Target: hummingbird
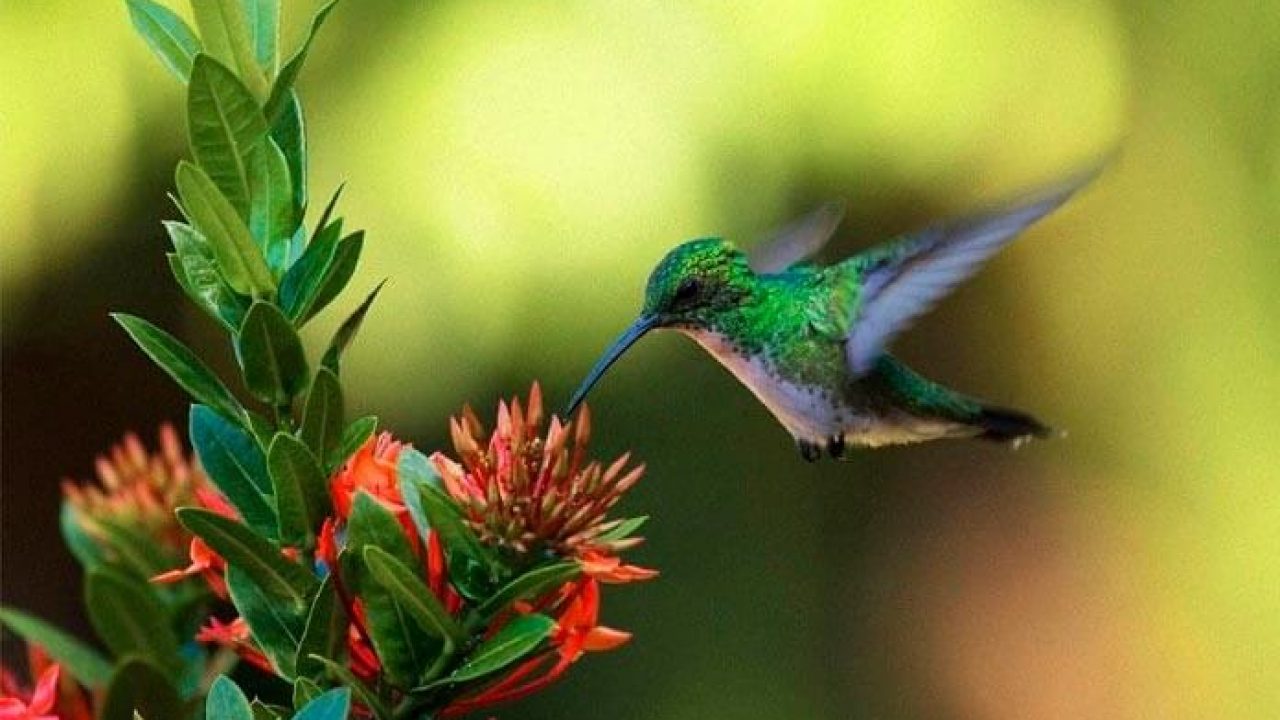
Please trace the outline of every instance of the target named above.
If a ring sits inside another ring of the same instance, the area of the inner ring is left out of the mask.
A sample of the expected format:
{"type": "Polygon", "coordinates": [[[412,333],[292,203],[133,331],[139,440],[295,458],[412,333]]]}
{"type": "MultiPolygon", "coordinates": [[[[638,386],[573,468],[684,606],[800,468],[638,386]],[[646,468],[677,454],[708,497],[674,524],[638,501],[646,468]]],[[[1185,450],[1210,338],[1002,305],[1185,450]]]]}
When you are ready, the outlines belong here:
{"type": "Polygon", "coordinates": [[[641,314],[601,356],[570,401],[571,413],[608,369],[639,339],[654,330],[674,330],[691,338],[740,380],[791,434],[803,459],[816,462],[825,450],[833,459],[848,459],[854,446],[874,447],[947,438],[977,438],[1016,445],[1053,434],[1050,428],[1029,414],[980,401],[921,376],[886,350],[902,331],[1031,224],[1058,208],[1097,174],[1094,170],[988,213],[942,223],[893,239],[835,264],[821,266],[810,260],[831,238],[844,216],[843,204],[831,202],[786,227],[749,253],[718,237],[697,238],[675,247],[658,263],[648,279],[641,314]]]}

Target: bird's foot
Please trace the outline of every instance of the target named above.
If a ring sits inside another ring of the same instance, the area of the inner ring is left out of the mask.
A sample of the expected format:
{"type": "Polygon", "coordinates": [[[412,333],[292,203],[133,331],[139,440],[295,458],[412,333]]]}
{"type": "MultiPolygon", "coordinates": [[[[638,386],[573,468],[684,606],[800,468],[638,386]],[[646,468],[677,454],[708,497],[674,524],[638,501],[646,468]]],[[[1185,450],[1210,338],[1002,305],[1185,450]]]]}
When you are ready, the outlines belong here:
{"type": "Polygon", "coordinates": [[[802,458],[808,462],[815,462],[822,457],[823,448],[820,444],[801,439],[797,439],[796,444],[802,458]]]}

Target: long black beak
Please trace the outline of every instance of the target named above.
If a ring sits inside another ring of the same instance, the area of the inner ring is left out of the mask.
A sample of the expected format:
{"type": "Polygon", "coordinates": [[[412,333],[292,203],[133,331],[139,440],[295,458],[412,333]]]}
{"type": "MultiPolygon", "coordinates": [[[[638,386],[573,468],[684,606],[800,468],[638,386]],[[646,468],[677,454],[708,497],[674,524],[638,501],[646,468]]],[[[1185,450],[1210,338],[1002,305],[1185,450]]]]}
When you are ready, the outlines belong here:
{"type": "Polygon", "coordinates": [[[566,417],[570,417],[588,393],[606,371],[615,362],[638,340],[657,325],[657,317],[650,315],[642,315],[619,336],[600,358],[573,396],[566,412],[566,417]]]}

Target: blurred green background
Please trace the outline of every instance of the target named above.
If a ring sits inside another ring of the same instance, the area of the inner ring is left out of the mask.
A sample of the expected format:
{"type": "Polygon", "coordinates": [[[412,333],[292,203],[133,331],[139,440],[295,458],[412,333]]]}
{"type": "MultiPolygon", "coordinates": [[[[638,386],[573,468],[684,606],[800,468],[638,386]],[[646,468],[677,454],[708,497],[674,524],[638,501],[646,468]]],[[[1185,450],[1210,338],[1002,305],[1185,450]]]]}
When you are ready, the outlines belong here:
{"type": "MultiPolygon", "coordinates": [[[[371,237],[356,289],[392,277],[346,365],[354,411],[379,413],[388,427],[429,451],[446,440],[446,417],[465,401],[485,409],[538,378],[557,405],[637,308],[648,269],[673,243],[718,233],[744,243],[828,198],[846,197],[852,210],[830,257],[1059,177],[1118,145],[1123,152],[1098,182],[993,262],[898,343],[898,353],[932,376],[988,399],[1032,410],[1071,435],[1018,451],[962,442],[869,452],[853,464],[803,465],[784,433],[731,377],[681,337],[659,335],[640,344],[593,394],[599,454],[634,450],[650,467],[626,509],[654,516],[635,560],[664,570],[660,581],[606,593],[605,621],[637,633],[625,650],[587,659],[547,694],[497,714],[523,718],[1271,718],[1280,710],[1280,220],[1280,3],[1016,0],[685,2],[358,2],[343,3],[322,34],[301,84],[309,116],[316,197],[345,180],[344,214],[371,237]]],[[[122,1],[0,2],[0,263],[3,273],[3,589],[6,602],[38,609],[80,629],[78,573],[56,539],[57,480],[90,475],[93,457],[125,432],[185,416],[185,401],[105,317],[110,308],[144,314],[230,364],[213,325],[185,303],[165,268],[160,220],[175,215],[165,195],[185,137],[181,90],[132,33],[122,1]]],[[[286,2],[286,47],[299,37],[313,3],[286,2]]],[[[343,313],[331,310],[309,337],[319,344],[343,313]]]]}

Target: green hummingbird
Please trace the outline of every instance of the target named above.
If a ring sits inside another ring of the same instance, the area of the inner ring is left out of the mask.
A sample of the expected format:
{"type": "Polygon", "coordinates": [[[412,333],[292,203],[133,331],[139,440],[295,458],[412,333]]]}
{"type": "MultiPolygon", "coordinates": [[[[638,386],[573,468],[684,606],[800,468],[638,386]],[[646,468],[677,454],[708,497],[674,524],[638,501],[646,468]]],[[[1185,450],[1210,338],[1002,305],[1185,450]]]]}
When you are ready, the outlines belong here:
{"type": "Polygon", "coordinates": [[[749,254],[720,238],[694,239],[678,246],[663,257],[649,277],[641,314],[604,353],[570,401],[571,413],[605,372],[636,341],[652,330],[671,329],[689,336],[745,384],[792,435],[804,460],[816,461],[824,449],[834,458],[846,458],[851,445],[872,447],[947,438],[978,438],[1017,444],[1052,434],[1048,427],[1024,412],[989,405],[922,377],[885,350],[896,336],[1024,229],[1058,207],[1097,173],[1093,170],[992,213],[937,225],[890,241],[833,265],[819,266],[809,260],[832,236],[843,216],[843,205],[831,203],[789,226],[749,254]]]}

